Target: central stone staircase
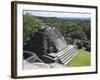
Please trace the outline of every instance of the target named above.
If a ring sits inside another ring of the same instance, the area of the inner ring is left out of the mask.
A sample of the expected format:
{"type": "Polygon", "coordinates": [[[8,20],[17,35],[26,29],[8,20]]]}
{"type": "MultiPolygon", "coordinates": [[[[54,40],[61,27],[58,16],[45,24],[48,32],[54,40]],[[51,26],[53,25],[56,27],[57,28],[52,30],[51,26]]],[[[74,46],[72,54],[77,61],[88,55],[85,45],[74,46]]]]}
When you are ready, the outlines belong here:
{"type": "Polygon", "coordinates": [[[57,62],[57,59],[61,61],[60,62],[64,64],[65,65],[69,63],[77,54],[77,48],[73,45],[68,45],[67,48],[64,49],[57,53],[52,53],[44,55],[44,57],[48,58],[57,62]]]}

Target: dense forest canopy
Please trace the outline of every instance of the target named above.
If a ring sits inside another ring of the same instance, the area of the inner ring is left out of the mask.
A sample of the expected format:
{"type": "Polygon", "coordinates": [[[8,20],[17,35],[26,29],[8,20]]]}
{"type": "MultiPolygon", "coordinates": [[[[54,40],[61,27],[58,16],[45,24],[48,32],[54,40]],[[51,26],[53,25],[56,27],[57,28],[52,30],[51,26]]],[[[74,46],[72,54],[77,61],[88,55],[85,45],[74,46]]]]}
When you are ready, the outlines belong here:
{"type": "Polygon", "coordinates": [[[67,17],[65,18],[61,17],[63,18],[53,17],[45,17],[35,16],[28,14],[24,14],[23,17],[23,30],[24,44],[24,46],[33,34],[34,36],[34,32],[35,32],[40,28],[43,26],[48,26],[57,28],[62,34],[64,37],[74,38],[84,40],[91,40],[91,31],[90,33],[91,29],[90,24],[91,23],[90,18],[67,18],[67,17]]]}

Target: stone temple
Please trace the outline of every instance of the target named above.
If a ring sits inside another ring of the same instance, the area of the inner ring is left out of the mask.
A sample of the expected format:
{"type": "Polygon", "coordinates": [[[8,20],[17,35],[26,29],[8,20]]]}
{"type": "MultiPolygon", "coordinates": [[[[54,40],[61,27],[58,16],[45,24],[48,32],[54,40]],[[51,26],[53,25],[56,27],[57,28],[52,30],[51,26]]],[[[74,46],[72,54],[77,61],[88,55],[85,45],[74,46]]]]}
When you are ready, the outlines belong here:
{"type": "Polygon", "coordinates": [[[40,29],[36,32],[34,34],[27,43],[27,44],[24,48],[23,58],[30,63],[39,62],[43,63],[41,62],[43,62],[47,64],[53,63],[57,62],[55,63],[59,63],[65,65],[74,58],[77,53],[77,47],[74,45],[68,45],[64,38],[60,32],[60,31],[55,28],[48,27],[44,27],[40,29]]]}

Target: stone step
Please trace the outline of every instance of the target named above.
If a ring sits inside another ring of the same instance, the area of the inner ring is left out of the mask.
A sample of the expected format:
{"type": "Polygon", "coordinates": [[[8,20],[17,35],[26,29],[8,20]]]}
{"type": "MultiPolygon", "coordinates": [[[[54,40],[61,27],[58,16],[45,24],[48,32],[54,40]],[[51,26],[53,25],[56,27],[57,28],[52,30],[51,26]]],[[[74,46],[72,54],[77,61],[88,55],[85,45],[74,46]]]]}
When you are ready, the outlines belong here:
{"type": "Polygon", "coordinates": [[[65,63],[64,61],[64,65],[68,64],[78,53],[77,51],[72,57],[71,55],[71,59],[70,57],[65,63]]]}
{"type": "Polygon", "coordinates": [[[77,49],[72,45],[71,45],[65,50],[62,51],[62,53],[61,51],[59,55],[57,54],[61,62],[65,65],[72,60],[77,53],[77,49]]]}
{"type": "Polygon", "coordinates": [[[70,49],[69,51],[65,52],[65,54],[59,57],[62,59],[65,57],[66,57],[72,53],[73,52],[77,50],[74,48],[70,49]]]}
{"type": "Polygon", "coordinates": [[[72,59],[72,57],[78,52],[76,51],[74,52],[70,55],[67,57],[65,57],[67,58],[62,61],[64,64],[70,59],[72,59]]]}
{"type": "Polygon", "coordinates": [[[63,50],[57,53],[58,57],[59,57],[65,54],[65,52],[66,52],[73,48],[73,47],[74,46],[70,45],[63,50]]]}
{"type": "Polygon", "coordinates": [[[64,55],[61,57],[60,58],[62,61],[66,59],[71,55],[75,53],[77,51],[74,49],[72,50],[66,54],[65,52],[65,55],[64,55]]]}

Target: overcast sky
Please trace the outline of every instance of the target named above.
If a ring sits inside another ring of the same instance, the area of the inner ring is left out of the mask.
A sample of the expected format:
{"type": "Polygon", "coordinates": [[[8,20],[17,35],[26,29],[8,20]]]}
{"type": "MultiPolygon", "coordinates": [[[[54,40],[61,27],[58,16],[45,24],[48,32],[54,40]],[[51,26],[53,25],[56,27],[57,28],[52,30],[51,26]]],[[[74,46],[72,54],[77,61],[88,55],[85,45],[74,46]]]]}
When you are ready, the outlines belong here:
{"type": "Polygon", "coordinates": [[[35,16],[48,17],[62,17],[67,18],[65,17],[74,18],[91,18],[91,14],[87,13],[82,13],[68,12],[57,12],[43,11],[28,11],[24,10],[23,12],[24,14],[28,13],[35,16]]]}

